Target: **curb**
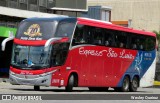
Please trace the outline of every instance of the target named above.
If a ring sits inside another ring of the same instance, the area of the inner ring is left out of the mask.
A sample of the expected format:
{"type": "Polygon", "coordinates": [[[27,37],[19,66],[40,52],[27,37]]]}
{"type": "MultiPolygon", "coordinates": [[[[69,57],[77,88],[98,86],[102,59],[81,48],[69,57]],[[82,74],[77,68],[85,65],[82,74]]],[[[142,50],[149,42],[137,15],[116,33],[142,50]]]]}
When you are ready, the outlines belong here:
{"type": "MultiPolygon", "coordinates": [[[[0,83],[3,82],[7,82],[8,84],[9,80],[8,78],[0,78],[0,83]]],[[[160,81],[154,81],[154,85],[152,86],[160,86],[160,81]]]]}
{"type": "Polygon", "coordinates": [[[160,81],[154,81],[154,86],[160,86],[160,81]]]}

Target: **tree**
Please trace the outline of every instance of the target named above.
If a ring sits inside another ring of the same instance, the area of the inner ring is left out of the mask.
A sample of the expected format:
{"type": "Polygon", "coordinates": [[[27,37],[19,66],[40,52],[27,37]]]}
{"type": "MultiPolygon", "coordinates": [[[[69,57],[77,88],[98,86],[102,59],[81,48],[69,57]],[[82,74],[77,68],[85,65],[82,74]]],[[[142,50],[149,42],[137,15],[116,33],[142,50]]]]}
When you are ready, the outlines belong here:
{"type": "Polygon", "coordinates": [[[156,34],[157,42],[159,48],[160,38],[160,30],[159,32],[154,30],[153,32],[156,34]]]}

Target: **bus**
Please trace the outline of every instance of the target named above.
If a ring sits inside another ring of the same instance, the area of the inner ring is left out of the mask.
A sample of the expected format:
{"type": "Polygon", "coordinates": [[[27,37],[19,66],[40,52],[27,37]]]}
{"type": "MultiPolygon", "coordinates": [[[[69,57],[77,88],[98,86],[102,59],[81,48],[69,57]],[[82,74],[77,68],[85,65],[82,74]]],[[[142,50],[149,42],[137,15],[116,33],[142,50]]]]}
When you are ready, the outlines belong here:
{"type": "MultiPolygon", "coordinates": [[[[65,91],[71,92],[73,89],[73,87],[87,87],[91,91],[104,91],[109,89],[107,88],[113,88],[117,91],[128,92],[128,91],[133,92],[137,91],[138,87],[147,87],[152,86],[154,82],[156,59],[156,35],[153,33],[115,25],[109,22],[108,22],[80,17],[54,17],[52,18],[30,18],[23,20],[20,24],[15,37],[9,37],[8,40],[13,40],[13,47],[9,78],[11,84],[18,85],[30,85],[34,87],[34,90],[40,90],[40,86],[48,86],[65,87],[65,91]]],[[[4,51],[7,40],[4,41],[2,47],[4,51]]]]}
{"type": "MultiPolygon", "coordinates": [[[[11,58],[12,50],[13,41],[9,41],[7,44],[7,46],[6,51],[4,51],[0,50],[0,61],[1,59],[0,68],[0,78],[8,78],[9,76],[9,71],[11,58]]],[[[1,44],[3,40],[9,37],[9,32],[11,32],[15,35],[17,29],[12,27],[8,27],[1,25],[1,22],[0,25],[0,42],[1,44]]]]}

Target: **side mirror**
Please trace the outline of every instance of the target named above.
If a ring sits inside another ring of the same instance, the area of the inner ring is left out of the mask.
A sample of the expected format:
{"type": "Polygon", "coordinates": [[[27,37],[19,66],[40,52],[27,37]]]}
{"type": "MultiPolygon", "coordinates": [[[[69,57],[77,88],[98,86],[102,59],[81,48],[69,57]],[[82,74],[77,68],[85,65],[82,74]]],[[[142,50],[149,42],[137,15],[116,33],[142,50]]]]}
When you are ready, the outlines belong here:
{"type": "Polygon", "coordinates": [[[4,50],[5,52],[6,43],[9,41],[14,39],[14,35],[12,31],[9,31],[9,37],[3,40],[1,46],[3,47],[1,48],[3,52],[4,50]]]}
{"type": "Polygon", "coordinates": [[[56,41],[61,40],[61,38],[51,38],[47,40],[44,47],[44,51],[48,51],[49,47],[52,43],[56,41]]]}
{"type": "Polygon", "coordinates": [[[60,40],[61,42],[65,42],[69,40],[69,38],[67,37],[62,38],[60,37],[54,37],[56,38],[51,38],[47,40],[44,47],[44,51],[48,51],[49,47],[52,43],[60,40]]]}

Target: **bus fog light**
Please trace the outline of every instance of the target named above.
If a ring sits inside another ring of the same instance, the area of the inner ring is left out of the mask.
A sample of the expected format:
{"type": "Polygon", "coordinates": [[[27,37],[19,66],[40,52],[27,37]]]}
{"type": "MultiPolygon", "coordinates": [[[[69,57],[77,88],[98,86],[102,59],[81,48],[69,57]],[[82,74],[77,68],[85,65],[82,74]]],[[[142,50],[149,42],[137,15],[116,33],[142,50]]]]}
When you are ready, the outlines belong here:
{"type": "Polygon", "coordinates": [[[64,80],[61,80],[60,83],[60,85],[64,85],[64,80]]]}
{"type": "Polygon", "coordinates": [[[44,81],[43,79],[41,83],[44,83],[48,80],[46,78],[44,81]]]}
{"type": "Polygon", "coordinates": [[[11,79],[10,77],[10,81],[13,81],[12,77],[11,79]]]}

